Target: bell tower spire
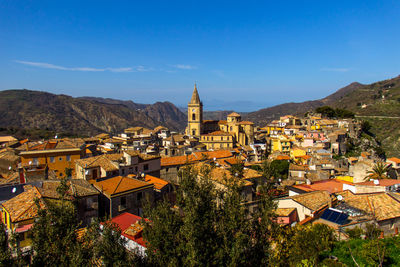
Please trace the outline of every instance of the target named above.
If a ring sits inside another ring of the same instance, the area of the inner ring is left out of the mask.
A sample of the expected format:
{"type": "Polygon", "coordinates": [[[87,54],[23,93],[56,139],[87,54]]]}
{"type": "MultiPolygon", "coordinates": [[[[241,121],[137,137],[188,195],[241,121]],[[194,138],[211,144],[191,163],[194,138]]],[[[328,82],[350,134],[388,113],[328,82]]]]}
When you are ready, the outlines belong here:
{"type": "Polygon", "coordinates": [[[197,137],[199,138],[202,132],[203,109],[203,105],[201,101],[197,90],[197,85],[195,82],[194,88],[190,102],[188,104],[188,125],[186,129],[186,134],[190,136],[197,137]]]}

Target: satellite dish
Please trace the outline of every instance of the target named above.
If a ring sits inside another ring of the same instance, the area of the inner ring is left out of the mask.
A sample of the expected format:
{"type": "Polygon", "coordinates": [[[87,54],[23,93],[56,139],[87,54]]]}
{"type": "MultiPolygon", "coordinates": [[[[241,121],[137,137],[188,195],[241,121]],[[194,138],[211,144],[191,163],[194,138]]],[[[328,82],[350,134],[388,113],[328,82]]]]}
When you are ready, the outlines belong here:
{"type": "Polygon", "coordinates": [[[33,164],[32,163],[32,161],[29,161],[29,165],[33,164]]]}
{"type": "Polygon", "coordinates": [[[379,185],[379,180],[374,180],[374,184],[377,185],[379,185]]]}
{"type": "Polygon", "coordinates": [[[342,195],[338,195],[337,198],[340,202],[341,201],[343,200],[343,196],[342,195]]]}
{"type": "Polygon", "coordinates": [[[55,139],[59,138],[57,137],[59,136],[55,135],[55,139]]]}
{"type": "Polygon", "coordinates": [[[86,169],[85,174],[88,175],[89,173],[88,169],[87,171],[86,169]]]}
{"type": "Polygon", "coordinates": [[[9,165],[8,170],[11,170],[13,168],[10,166],[9,165]]]}
{"type": "Polygon", "coordinates": [[[213,160],[216,161],[216,157],[214,157],[213,160]]]}
{"type": "Polygon", "coordinates": [[[16,193],[16,187],[13,187],[12,192],[12,193],[16,193]]]}

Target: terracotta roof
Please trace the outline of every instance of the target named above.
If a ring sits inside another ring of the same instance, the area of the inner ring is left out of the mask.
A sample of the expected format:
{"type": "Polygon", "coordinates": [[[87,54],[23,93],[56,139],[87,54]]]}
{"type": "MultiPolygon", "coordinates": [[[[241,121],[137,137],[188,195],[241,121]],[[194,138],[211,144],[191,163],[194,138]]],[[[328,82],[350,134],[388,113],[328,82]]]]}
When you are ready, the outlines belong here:
{"type": "Polygon", "coordinates": [[[289,169],[289,170],[300,171],[308,171],[309,169],[308,165],[300,165],[290,164],[289,169]]]}
{"type": "Polygon", "coordinates": [[[301,184],[292,186],[292,187],[297,188],[306,192],[319,191],[326,191],[330,193],[330,194],[339,192],[343,191],[343,184],[353,184],[339,180],[333,179],[330,180],[328,180],[318,181],[310,185],[305,184],[301,184]]]}
{"type": "Polygon", "coordinates": [[[155,127],[154,130],[156,132],[160,131],[161,130],[168,130],[168,128],[160,125],[160,126],[155,127]]]}
{"type": "Polygon", "coordinates": [[[102,133],[95,136],[95,137],[100,139],[104,139],[109,138],[109,134],[105,133],[102,133]]]}
{"type": "Polygon", "coordinates": [[[225,120],[220,120],[219,119],[218,124],[227,124],[227,121],[225,120]]]}
{"type": "Polygon", "coordinates": [[[115,177],[109,178],[105,180],[94,182],[93,183],[94,186],[101,192],[109,197],[111,197],[114,195],[137,189],[139,189],[154,186],[149,183],[136,179],[127,177],[117,176],[115,177]]]}
{"type": "Polygon", "coordinates": [[[142,160],[150,160],[160,158],[160,156],[152,155],[141,153],[139,152],[141,151],[133,150],[125,150],[124,152],[133,157],[136,156],[137,156],[142,160]]]}
{"type": "Polygon", "coordinates": [[[17,139],[12,136],[0,136],[0,143],[15,141],[19,141],[17,139]]]}
{"type": "Polygon", "coordinates": [[[364,211],[372,216],[374,215],[378,221],[396,218],[400,217],[400,204],[398,200],[398,196],[393,197],[392,195],[398,193],[394,193],[362,194],[358,195],[350,193],[348,193],[344,198],[345,203],[351,206],[364,211]]]}
{"type": "Polygon", "coordinates": [[[160,178],[159,178],[149,175],[146,174],[144,178],[145,182],[149,183],[154,185],[154,188],[160,190],[169,184],[170,183],[166,181],[160,178]]]}
{"type": "Polygon", "coordinates": [[[297,195],[290,197],[290,198],[313,211],[316,211],[328,205],[330,200],[331,200],[330,194],[326,191],[315,191],[313,192],[297,195]]]}
{"type": "Polygon", "coordinates": [[[296,208],[277,208],[275,212],[276,215],[280,217],[285,217],[289,216],[292,212],[296,210],[296,208]]]}
{"type": "Polygon", "coordinates": [[[142,218],[133,214],[125,212],[111,219],[111,222],[117,224],[118,226],[121,230],[121,234],[127,238],[132,240],[141,245],[145,247],[145,242],[143,239],[142,235],[137,235],[139,231],[134,231],[134,234],[133,232],[128,230],[132,225],[136,225],[141,222],[142,218]]]}
{"type": "Polygon", "coordinates": [[[119,167],[112,161],[117,161],[122,159],[123,158],[123,154],[104,154],[98,156],[81,159],[75,161],[75,163],[86,169],[87,168],[91,168],[100,167],[106,171],[114,171],[119,170],[119,167]]]}
{"type": "Polygon", "coordinates": [[[166,166],[183,165],[187,163],[192,163],[200,161],[204,159],[204,158],[211,159],[215,158],[218,159],[225,158],[229,158],[233,156],[233,154],[228,150],[219,150],[215,151],[196,152],[190,155],[186,156],[165,157],[161,158],[161,166],[166,166]]]}
{"type": "Polygon", "coordinates": [[[276,160],[290,160],[290,157],[286,155],[278,155],[276,158],[276,160]]]}
{"type": "Polygon", "coordinates": [[[206,134],[202,134],[202,136],[232,136],[232,135],[226,132],[220,131],[216,131],[206,134]]]}
{"type": "Polygon", "coordinates": [[[242,125],[253,125],[254,123],[250,121],[240,121],[239,124],[242,125]]]}
{"type": "Polygon", "coordinates": [[[39,204],[41,208],[45,208],[45,204],[42,199],[41,195],[37,188],[33,186],[25,186],[24,188],[26,191],[22,193],[3,203],[2,202],[2,206],[6,209],[10,216],[11,220],[13,223],[26,220],[31,219],[36,217],[38,213],[38,208],[35,202],[35,199],[39,199],[39,204]]]}
{"type": "Polygon", "coordinates": [[[400,163],[400,159],[395,157],[390,158],[387,159],[388,161],[392,161],[398,164],[400,163]]]}
{"type": "Polygon", "coordinates": [[[235,112],[233,112],[229,114],[228,113],[227,117],[241,117],[241,115],[235,112]]]}
{"type": "Polygon", "coordinates": [[[40,143],[31,147],[29,147],[29,151],[35,150],[33,151],[43,150],[62,149],[69,149],[80,148],[80,144],[77,143],[67,139],[55,139],[53,140],[49,140],[42,143],[40,143]]]}
{"type": "Polygon", "coordinates": [[[394,179],[381,179],[377,181],[379,181],[379,184],[375,184],[374,181],[368,181],[354,184],[357,185],[376,186],[392,186],[396,184],[400,184],[400,180],[394,179]]]}

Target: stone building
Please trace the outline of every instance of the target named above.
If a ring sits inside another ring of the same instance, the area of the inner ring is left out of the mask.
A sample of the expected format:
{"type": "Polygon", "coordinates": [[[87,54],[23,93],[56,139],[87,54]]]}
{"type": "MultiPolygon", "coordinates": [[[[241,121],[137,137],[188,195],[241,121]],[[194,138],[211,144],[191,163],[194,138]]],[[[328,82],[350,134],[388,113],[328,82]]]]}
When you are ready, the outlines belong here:
{"type": "Polygon", "coordinates": [[[203,104],[200,100],[196,85],[195,86],[190,102],[188,104],[188,125],[186,129],[186,134],[190,136],[198,139],[201,143],[205,144],[207,149],[226,149],[232,148],[236,145],[247,146],[254,143],[254,124],[249,121],[241,121],[241,115],[235,112],[232,113],[227,116],[227,120],[221,120],[217,121],[211,120],[203,120],[203,104]]]}

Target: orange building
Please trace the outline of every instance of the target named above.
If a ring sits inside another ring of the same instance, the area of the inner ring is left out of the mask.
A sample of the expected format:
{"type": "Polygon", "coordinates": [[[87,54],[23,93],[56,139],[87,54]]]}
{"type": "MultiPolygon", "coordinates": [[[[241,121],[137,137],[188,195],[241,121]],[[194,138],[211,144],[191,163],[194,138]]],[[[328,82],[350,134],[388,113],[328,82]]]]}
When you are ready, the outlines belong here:
{"type": "Polygon", "coordinates": [[[20,152],[22,170],[25,177],[33,174],[47,173],[52,172],[53,176],[60,178],[66,177],[66,169],[71,169],[73,175],[74,175],[75,161],[84,157],[85,149],[85,144],[76,143],[71,140],[49,140],[37,145],[30,147],[27,146],[25,151],[20,152]]]}

